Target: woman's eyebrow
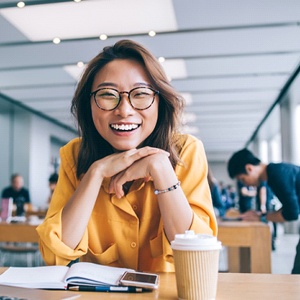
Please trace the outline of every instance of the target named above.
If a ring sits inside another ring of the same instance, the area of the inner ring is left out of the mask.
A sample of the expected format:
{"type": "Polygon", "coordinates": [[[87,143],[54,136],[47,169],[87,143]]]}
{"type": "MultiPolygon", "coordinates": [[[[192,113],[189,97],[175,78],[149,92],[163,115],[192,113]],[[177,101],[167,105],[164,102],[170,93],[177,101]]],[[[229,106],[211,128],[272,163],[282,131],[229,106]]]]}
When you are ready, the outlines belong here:
{"type": "Polygon", "coordinates": [[[116,88],[117,86],[115,83],[111,82],[105,82],[98,84],[96,88],[100,88],[106,86],[112,86],[116,88]]]}
{"type": "MultiPolygon", "coordinates": [[[[96,88],[98,89],[98,88],[110,86],[116,88],[118,88],[118,85],[116,83],[110,82],[104,82],[99,84],[98,84],[96,88]]],[[[143,86],[151,87],[152,85],[146,82],[136,82],[138,83],[135,83],[132,85],[136,87],[143,86]]]]}

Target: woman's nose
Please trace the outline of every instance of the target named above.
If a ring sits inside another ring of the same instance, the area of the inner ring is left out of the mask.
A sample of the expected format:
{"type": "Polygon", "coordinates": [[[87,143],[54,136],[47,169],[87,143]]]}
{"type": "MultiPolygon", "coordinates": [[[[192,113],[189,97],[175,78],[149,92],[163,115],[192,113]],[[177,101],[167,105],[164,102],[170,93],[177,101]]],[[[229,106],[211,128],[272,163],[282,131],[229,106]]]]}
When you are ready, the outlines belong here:
{"type": "Polygon", "coordinates": [[[124,116],[131,115],[135,112],[135,110],[131,105],[128,95],[128,93],[122,93],[121,95],[121,99],[119,104],[117,108],[115,109],[115,113],[124,117],[124,116]]]}

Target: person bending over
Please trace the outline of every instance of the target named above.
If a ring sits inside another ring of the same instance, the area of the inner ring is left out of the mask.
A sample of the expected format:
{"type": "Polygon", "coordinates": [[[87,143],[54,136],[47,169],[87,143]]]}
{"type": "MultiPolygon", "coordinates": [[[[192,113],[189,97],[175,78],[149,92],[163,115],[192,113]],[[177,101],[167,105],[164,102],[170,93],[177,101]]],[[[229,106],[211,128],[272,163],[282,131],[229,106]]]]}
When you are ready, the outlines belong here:
{"type": "MultiPolygon", "coordinates": [[[[285,163],[271,163],[267,164],[263,163],[247,149],[242,149],[232,155],[228,162],[228,172],[230,177],[238,179],[246,185],[252,185],[258,187],[262,182],[266,182],[282,205],[281,210],[264,213],[258,212],[253,210],[245,212],[242,216],[243,219],[249,221],[256,221],[260,220],[265,221],[278,222],[293,221],[298,219],[300,203],[300,167],[293,164],[285,163]]],[[[300,274],[300,239],[296,251],[296,256],[294,261],[294,265],[292,270],[292,274],[300,274]]]]}

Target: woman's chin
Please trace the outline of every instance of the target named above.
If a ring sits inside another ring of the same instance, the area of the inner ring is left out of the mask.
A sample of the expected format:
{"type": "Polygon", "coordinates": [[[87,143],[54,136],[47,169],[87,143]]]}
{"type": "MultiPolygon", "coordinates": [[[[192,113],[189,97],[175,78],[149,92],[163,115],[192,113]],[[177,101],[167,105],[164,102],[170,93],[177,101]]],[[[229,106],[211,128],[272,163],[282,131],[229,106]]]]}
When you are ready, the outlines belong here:
{"type": "Polygon", "coordinates": [[[124,152],[135,148],[137,147],[113,147],[115,153],[124,152]]]}

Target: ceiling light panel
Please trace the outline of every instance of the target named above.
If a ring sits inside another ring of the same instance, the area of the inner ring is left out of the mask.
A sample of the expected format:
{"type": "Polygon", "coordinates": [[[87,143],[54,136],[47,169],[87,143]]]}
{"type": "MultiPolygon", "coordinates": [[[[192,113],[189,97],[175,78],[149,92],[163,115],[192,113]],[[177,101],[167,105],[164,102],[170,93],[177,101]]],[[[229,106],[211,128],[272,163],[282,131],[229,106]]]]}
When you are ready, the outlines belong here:
{"type": "Polygon", "coordinates": [[[166,60],[162,63],[161,64],[163,67],[166,73],[167,77],[171,79],[171,80],[175,79],[179,79],[186,78],[187,76],[187,72],[185,62],[183,59],[170,59],[166,60]]]}
{"type": "Polygon", "coordinates": [[[288,54],[269,55],[261,55],[237,57],[222,57],[191,59],[186,60],[187,69],[190,76],[227,76],[247,74],[261,74],[287,72],[292,72],[299,62],[300,58],[300,54],[288,54]]]}
{"type": "Polygon", "coordinates": [[[39,87],[27,88],[29,87],[8,90],[4,90],[5,94],[13,99],[23,100],[21,101],[24,102],[31,101],[37,99],[50,98],[54,99],[58,97],[61,98],[66,98],[70,100],[75,91],[75,87],[72,83],[72,85],[62,86],[55,85],[50,87],[39,87]]]}
{"type": "Polygon", "coordinates": [[[67,65],[69,66],[64,66],[63,69],[77,81],[79,80],[82,74],[85,69],[85,65],[81,66],[83,67],[79,67],[76,65],[67,65]]]}
{"type": "Polygon", "coordinates": [[[51,4],[27,6],[22,9],[14,8],[0,9],[0,13],[26,36],[32,41],[52,40],[55,36],[61,39],[66,39],[92,37],[97,37],[101,34],[113,35],[147,33],[151,30],[158,32],[163,31],[173,31],[177,29],[176,19],[172,1],[170,0],[147,0],[143,1],[135,0],[112,0],[108,1],[83,1],[79,3],[69,2],[51,4]],[[122,25],[126,22],[126,26],[122,25]]]}
{"type": "Polygon", "coordinates": [[[26,87],[44,85],[52,85],[69,84],[73,84],[73,78],[67,74],[60,68],[50,68],[46,69],[31,69],[0,71],[0,88],[5,90],[6,89],[17,89],[21,87],[26,87]]]}
{"type": "Polygon", "coordinates": [[[276,76],[244,77],[227,78],[205,79],[193,79],[177,80],[172,83],[178,90],[182,90],[186,89],[191,92],[204,91],[217,91],[234,90],[239,91],[246,90],[251,91],[255,90],[280,89],[284,85],[288,78],[288,76],[284,75],[280,75],[276,76]]]}

